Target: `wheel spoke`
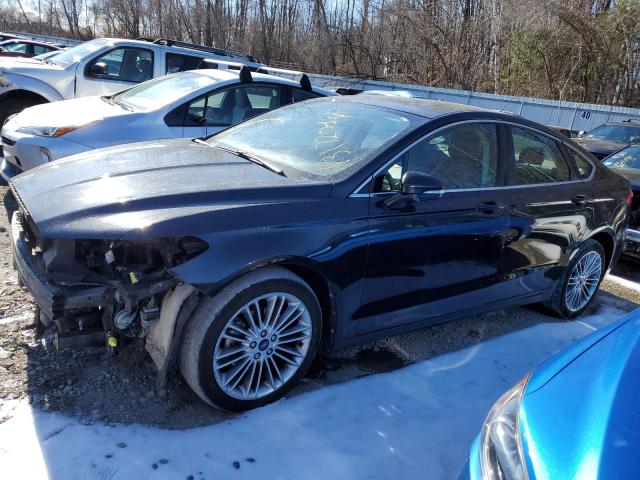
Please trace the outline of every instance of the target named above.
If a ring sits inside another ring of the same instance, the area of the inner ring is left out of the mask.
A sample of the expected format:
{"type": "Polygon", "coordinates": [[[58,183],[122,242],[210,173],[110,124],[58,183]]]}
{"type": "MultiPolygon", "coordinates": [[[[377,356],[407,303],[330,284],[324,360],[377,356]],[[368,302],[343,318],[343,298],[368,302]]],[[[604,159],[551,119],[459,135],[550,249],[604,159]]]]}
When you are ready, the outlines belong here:
{"type": "Polygon", "coordinates": [[[277,364],[273,359],[272,357],[268,357],[267,361],[269,364],[270,362],[273,367],[280,383],[281,386],[284,382],[281,372],[277,364]]]}
{"type": "Polygon", "coordinates": [[[303,312],[297,306],[291,310],[293,311],[288,312],[286,316],[276,325],[274,327],[274,332],[279,333],[286,329],[289,326],[299,319],[303,312]]]}
{"type": "Polygon", "coordinates": [[[273,355],[278,357],[290,365],[294,366],[294,367],[298,365],[296,362],[282,355],[276,351],[275,351],[273,355]]]}
{"type": "Polygon", "coordinates": [[[306,333],[302,335],[290,338],[287,338],[283,340],[281,338],[278,342],[278,345],[281,345],[291,343],[299,342],[303,340],[310,339],[311,335],[306,333]]]}
{"type": "Polygon", "coordinates": [[[304,355],[300,353],[290,349],[291,348],[280,346],[282,345],[278,345],[277,344],[276,349],[289,354],[296,357],[303,358],[304,358],[304,355]]]}
{"type": "Polygon", "coordinates": [[[250,362],[250,358],[246,357],[242,363],[239,363],[228,372],[225,378],[224,386],[227,387],[229,384],[250,362]]]}

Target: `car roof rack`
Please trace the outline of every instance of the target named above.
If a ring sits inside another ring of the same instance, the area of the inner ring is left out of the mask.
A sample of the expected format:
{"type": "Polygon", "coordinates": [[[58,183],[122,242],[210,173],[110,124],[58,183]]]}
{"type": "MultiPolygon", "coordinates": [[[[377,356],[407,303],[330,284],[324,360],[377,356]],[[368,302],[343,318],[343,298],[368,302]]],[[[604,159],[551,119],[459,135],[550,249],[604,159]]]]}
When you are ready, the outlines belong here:
{"type": "Polygon", "coordinates": [[[202,45],[186,42],[164,38],[151,39],[143,37],[138,40],[147,41],[156,44],[169,46],[170,47],[178,47],[195,50],[211,53],[222,56],[245,59],[255,63],[260,63],[257,57],[243,52],[202,45]]]}

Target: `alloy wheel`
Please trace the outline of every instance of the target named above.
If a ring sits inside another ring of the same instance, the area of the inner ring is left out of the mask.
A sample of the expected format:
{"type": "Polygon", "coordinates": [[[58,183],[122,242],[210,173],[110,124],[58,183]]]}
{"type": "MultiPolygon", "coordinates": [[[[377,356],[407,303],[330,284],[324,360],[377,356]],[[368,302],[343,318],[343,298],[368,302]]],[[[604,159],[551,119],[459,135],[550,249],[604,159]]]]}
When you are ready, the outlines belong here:
{"type": "Polygon", "coordinates": [[[570,311],[575,312],[585,307],[591,299],[597,290],[602,272],[602,259],[599,253],[595,251],[590,251],[583,255],[574,266],[569,277],[565,293],[565,300],[566,306],[570,311]]]}
{"type": "Polygon", "coordinates": [[[236,399],[245,400],[259,399],[281,388],[298,371],[306,356],[313,333],[310,314],[303,302],[291,293],[275,292],[254,299],[247,303],[232,316],[220,333],[213,354],[213,370],[215,379],[219,387],[228,395],[236,399]]]}

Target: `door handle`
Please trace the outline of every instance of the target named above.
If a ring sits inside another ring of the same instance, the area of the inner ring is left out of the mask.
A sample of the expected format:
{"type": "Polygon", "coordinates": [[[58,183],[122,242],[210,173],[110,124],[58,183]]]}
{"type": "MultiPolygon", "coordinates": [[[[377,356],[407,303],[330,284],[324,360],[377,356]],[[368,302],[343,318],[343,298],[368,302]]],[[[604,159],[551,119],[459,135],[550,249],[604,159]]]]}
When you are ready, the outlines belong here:
{"type": "Polygon", "coordinates": [[[476,205],[476,209],[478,213],[485,215],[496,215],[501,207],[497,202],[491,201],[487,202],[481,202],[476,205]]]}
{"type": "Polygon", "coordinates": [[[585,195],[577,195],[571,198],[571,200],[574,205],[581,206],[587,204],[589,198],[585,195]]]}

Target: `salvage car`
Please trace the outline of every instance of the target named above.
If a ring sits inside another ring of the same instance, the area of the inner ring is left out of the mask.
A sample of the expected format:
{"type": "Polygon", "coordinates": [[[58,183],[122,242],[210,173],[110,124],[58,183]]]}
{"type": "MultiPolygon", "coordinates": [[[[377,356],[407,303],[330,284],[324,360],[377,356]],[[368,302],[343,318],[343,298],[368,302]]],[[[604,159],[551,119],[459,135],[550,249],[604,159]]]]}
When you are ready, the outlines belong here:
{"type": "Polygon", "coordinates": [[[269,75],[253,74],[247,69],[239,71],[234,70],[202,69],[172,74],[151,80],[114,95],[88,97],[33,106],[11,117],[1,130],[0,174],[5,180],[37,166],[71,155],[109,146],[146,140],[186,137],[199,137],[210,135],[234,124],[283,105],[317,97],[336,95],[332,92],[312,86],[304,73],[299,82],[269,75]]]}
{"type": "Polygon", "coordinates": [[[573,140],[600,160],[618,151],[627,146],[640,142],[640,120],[629,119],[619,122],[609,122],[599,126],[587,133],[581,132],[578,137],[573,140]]]}
{"type": "Polygon", "coordinates": [[[625,244],[622,253],[633,258],[640,259],[640,145],[634,145],[626,148],[604,159],[603,164],[615,172],[627,178],[631,183],[633,195],[629,220],[629,227],[625,233],[625,244]]]}
{"type": "Polygon", "coordinates": [[[12,220],[12,244],[18,274],[39,305],[38,322],[54,328],[60,346],[92,334],[112,348],[141,336],[162,377],[175,358],[187,383],[206,402],[228,410],[246,410],[280,398],[304,376],[315,357],[368,341],[507,306],[543,302],[563,319],[577,317],[591,304],[603,275],[619,255],[628,218],[629,182],[598,163],[569,139],[532,121],[470,106],[418,99],[359,95],[309,100],[273,110],[204,139],[159,140],[96,150],[39,167],[14,178],[9,184],[20,206],[12,220]]]}
{"type": "Polygon", "coordinates": [[[591,478],[612,480],[637,478],[640,453],[636,447],[640,441],[640,412],[636,402],[640,372],[640,310],[635,310],[625,317],[579,341],[549,358],[498,400],[487,417],[481,433],[473,443],[467,465],[458,480],[518,480],[591,478]]]}

